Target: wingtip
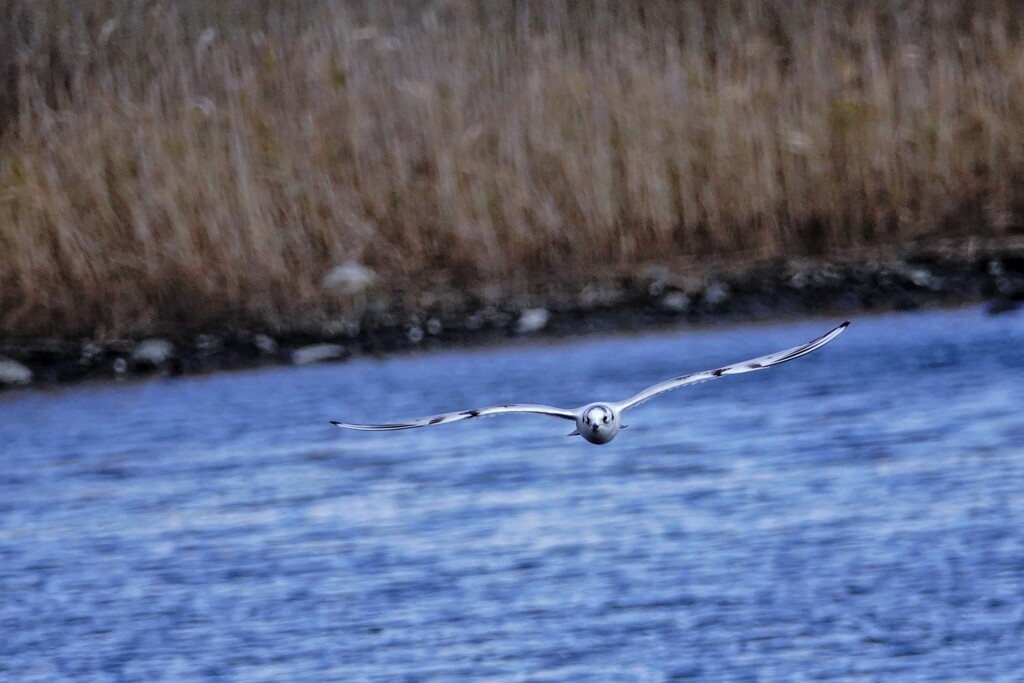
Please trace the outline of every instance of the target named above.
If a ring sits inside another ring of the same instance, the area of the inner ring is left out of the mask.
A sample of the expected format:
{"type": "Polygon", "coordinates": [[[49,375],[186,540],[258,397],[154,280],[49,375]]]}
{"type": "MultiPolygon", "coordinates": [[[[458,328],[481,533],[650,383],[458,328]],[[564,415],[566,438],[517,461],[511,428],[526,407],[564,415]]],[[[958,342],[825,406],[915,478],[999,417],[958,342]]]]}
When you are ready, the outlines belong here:
{"type": "Polygon", "coordinates": [[[344,427],[343,423],[340,423],[342,422],[331,420],[333,421],[330,421],[331,424],[338,427],[344,427]]]}

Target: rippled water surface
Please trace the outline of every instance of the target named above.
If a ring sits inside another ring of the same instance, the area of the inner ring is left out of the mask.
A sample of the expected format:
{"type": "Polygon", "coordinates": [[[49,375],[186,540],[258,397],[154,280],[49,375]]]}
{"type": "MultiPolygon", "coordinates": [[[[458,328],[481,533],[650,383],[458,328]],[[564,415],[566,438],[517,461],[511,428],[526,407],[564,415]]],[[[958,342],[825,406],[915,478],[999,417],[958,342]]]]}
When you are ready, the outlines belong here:
{"type": "Polygon", "coordinates": [[[510,416],[389,434],[344,432],[327,424],[331,418],[386,419],[520,400],[572,406],[600,398],[620,399],[664,377],[736,361],[807,341],[830,328],[830,320],[455,352],[114,386],[91,386],[0,394],[0,680],[493,681],[834,680],[1024,680],[1024,315],[989,317],[973,309],[857,318],[847,332],[820,352],[773,370],[719,380],[663,396],[628,414],[631,427],[603,448],[565,437],[570,424],[537,416],[510,416]]]}

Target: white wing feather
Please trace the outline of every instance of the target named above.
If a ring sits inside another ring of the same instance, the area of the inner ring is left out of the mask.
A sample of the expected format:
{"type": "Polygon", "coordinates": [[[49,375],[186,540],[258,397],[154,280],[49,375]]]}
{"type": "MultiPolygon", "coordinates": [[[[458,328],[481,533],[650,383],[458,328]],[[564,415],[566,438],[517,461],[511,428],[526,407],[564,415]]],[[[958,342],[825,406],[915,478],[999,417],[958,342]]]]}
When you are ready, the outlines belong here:
{"type": "Polygon", "coordinates": [[[839,335],[849,324],[848,320],[821,337],[802,345],[721,368],[684,375],[661,382],[646,389],[616,406],[620,410],[635,407],[659,394],[675,389],[718,378],[726,375],[737,374],[765,369],[790,361],[817,350],[839,335]]]}
{"type": "Polygon", "coordinates": [[[440,414],[406,421],[381,424],[360,424],[331,421],[337,426],[349,429],[367,431],[389,431],[407,429],[448,423],[468,419],[503,414],[521,413],[545,415],[575,421],[577,412],[544,405],[530,404],[505,404],[481,408],[440,414]]]}

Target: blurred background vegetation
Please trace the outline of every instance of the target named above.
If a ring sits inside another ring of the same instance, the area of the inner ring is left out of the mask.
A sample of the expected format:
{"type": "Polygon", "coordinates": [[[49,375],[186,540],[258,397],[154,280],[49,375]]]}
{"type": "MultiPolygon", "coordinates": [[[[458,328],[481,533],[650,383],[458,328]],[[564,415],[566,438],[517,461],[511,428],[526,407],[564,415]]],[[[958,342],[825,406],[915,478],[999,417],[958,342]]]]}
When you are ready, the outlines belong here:
{"type": "Polygon", "coordinates": [[[324,276],[340,263],[362,263],[378,275],[369,297],[416,306],[437,292],[471,293],[492,286],[536,295],[584,284],[603,269],[794,256],[819,256],[943,240],[1008,240],[1024,231],[1024,7],[1013,1],[912,0],[871,2],[610,0],[581,3],[521,1],[301,0],[1,0],[0,5],[0,336],[142,335],[169,329],[233,325],[287,331],[359,314],[369,295],[324,288],[324,276]]]}

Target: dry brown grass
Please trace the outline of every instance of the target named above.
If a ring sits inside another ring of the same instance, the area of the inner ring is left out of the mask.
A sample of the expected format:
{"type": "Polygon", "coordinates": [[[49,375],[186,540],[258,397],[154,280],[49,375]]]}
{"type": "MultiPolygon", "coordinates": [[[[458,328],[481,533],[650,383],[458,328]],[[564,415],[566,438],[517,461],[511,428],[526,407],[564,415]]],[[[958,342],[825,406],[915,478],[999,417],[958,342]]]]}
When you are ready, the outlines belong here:
{"type": "Polygon", "coordinates": [[[410,283],[471,293],[487,285],[534,293],[581,286],[596,270],[690,258],[817,254],[952,235],[1001,236],[1020,228],[1024,217],[1024,10],[1011,0],[969,4],[951,0],[884,2],[555,2],[218,1],[2,0],[0,18],[0,336],[142,334],[171,328],[237,325],[296,330],[359,314],[364,301],[325,292],[319,282],[330,266],[355,259],[382,273],[377,298],[415,302],[410,283]]]}

